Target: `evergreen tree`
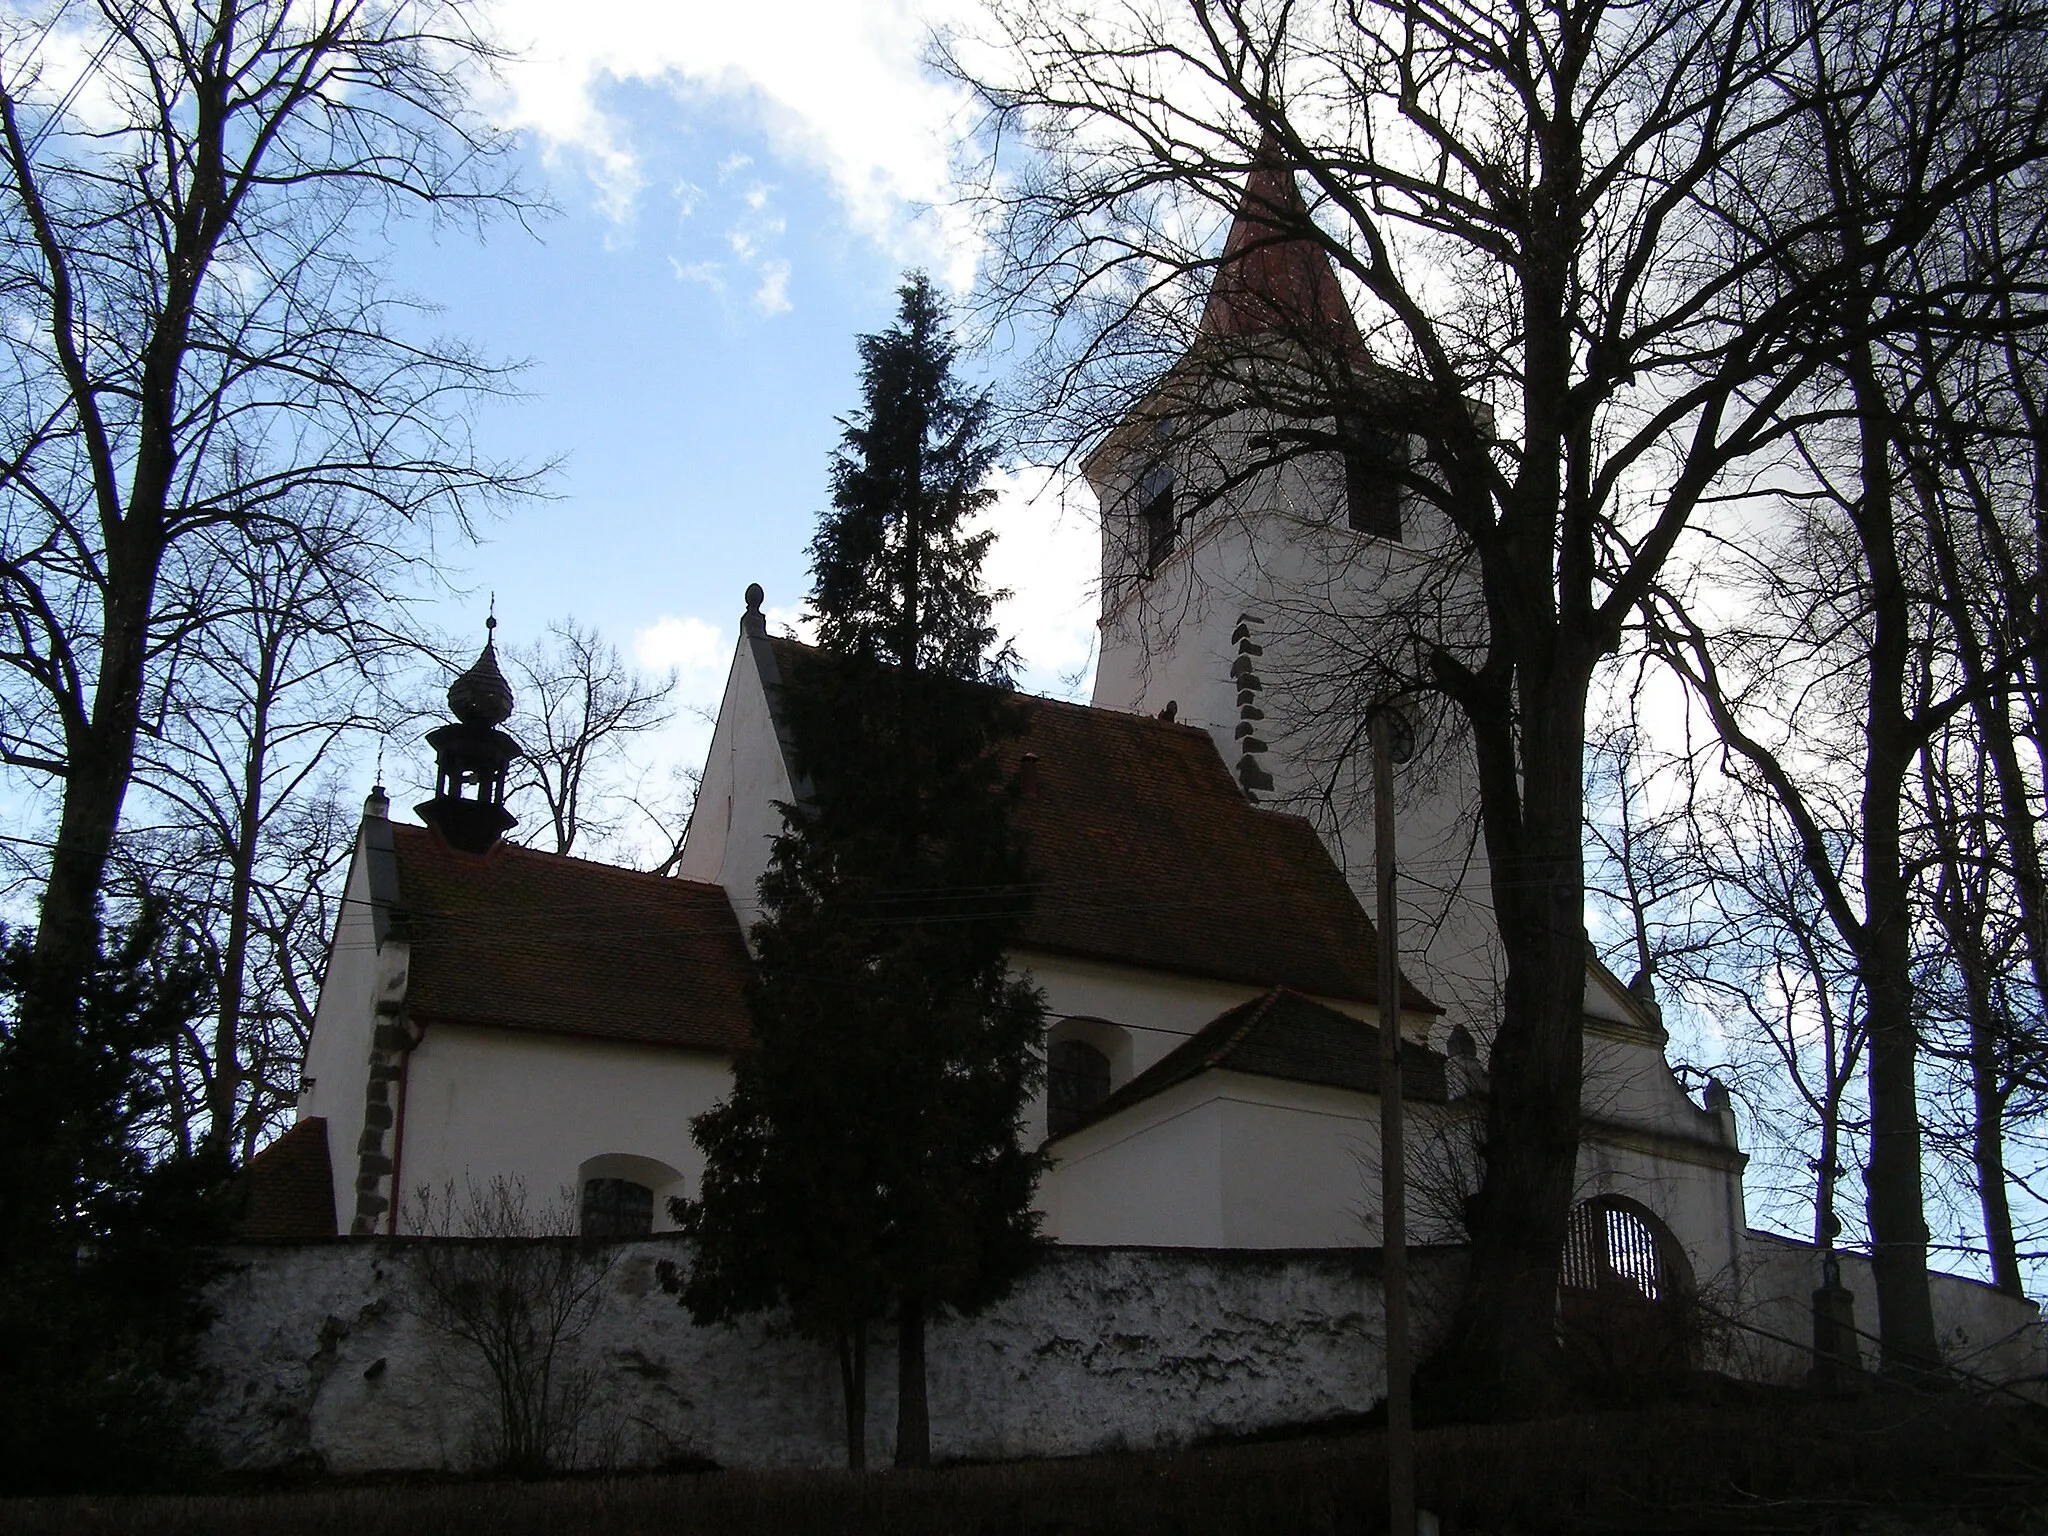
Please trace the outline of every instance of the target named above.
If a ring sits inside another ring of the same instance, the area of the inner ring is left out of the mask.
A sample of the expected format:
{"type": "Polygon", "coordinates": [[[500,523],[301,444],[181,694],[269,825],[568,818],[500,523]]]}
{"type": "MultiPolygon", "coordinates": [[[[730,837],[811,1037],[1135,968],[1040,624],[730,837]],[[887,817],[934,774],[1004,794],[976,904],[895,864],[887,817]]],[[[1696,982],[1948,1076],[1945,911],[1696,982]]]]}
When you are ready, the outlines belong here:
{"type": "Polygon", "coordinates": [[[196,956],[167,939],[162,921],[147,908],[127,929],[109,932],[75,1014],[33,1006],[45,979],[31,935],[0,932],[0,1493],[131,1489],[187,1482],[203,1463],[185,1431],[180,1382],[201,1323],[200,1289],[215,1267],[210,1247],[227,1236],[231,1207],[224,1195],[225,1158],[217,1150],[189,1156],[158,1137],[163,1086],[156,1073],[176,1037],[206,1015],[212,995],[196,956]]]}
{"type": "Polygon", "coordinates": [[[1020,1145],[1020,1122],[1036,1078],[1044,1009],[1035,987],[1008,974],[1006,959],[1022,910],[1024,859],[997,750],[1019,721],[980,572],[992,535],[969,526],[992,499],[988,400],[960,388],[942,306],[925,277],[905,284],[897,326],[861,341],[863,399],[833,464],[833,502],[810,549],[820,647],[787,669],[779,702],[803,782],[761,884],[765,916],[755,929],[754,1046],[736,1065],[732,1097],[693,1124],[708,1161],[701,1198],[677,1209],[699,1249],[683,1300],[701,1320],[787,1303],[799,1327],[839,1345],[851,1465],[862,1464],[867,1325],[893,1314],[899,1334],[898,1465],[929,1462],[923,1331],[934,1313],[975,1311],[1000,1296],[1028,1264],[1037,1236],[1031,1196],[1041,1159],[1020,1145]]]}

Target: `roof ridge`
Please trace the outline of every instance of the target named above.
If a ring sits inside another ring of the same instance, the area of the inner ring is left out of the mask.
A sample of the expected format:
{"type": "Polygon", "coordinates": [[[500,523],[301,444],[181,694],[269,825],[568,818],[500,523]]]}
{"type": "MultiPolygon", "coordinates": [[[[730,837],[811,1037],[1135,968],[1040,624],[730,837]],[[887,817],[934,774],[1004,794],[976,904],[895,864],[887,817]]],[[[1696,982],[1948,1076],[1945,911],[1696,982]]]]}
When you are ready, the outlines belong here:
{"type": "MultiPolygon", "coordinates": [[[[716,882],[699,880],[678,875],[665,875],[572,854],[567,854],[520,844],[501,842],[482,855],[467,854],[443,841],[439,844],[449,851],[480,862],[486,862],[493,858],[520,856],[601,871],[608,875],[623,875],[660,883],[665,886],[686,886],[723,892],[725,888],[716,882]]],[[[435,829],[426,825],[407,822],[392,822],[394,830],[410,835],[433,836],[435,829]]]]}
{"type": "Polygon", "coordinates": [[[1215,1067],[1242,1045],[1250,1032],[1270,1011],[1286,988],[1274,985],[1254,1000],[1255,1005],[1240,1024],[1228,1032],[1224,1040],[1203,1058],[1205,1068],[1215,1067]]]}
{"type": "MultiPolygon", "coordinates": [[[[1020,702],[1033,707],[1044,705],[1164,731],[1208,735],[1205,728],[1183,721],[1169,721],[1143,712],[1009,688],[1011,695],[1020,702]]],[[[769,644],[791,647],[813,655],[829,655],[822,648],[788,636],[770,636],[769,644]]],[[[981,680],[961,679],[966,685],[994,688],[998,686],[981,680]]]]}

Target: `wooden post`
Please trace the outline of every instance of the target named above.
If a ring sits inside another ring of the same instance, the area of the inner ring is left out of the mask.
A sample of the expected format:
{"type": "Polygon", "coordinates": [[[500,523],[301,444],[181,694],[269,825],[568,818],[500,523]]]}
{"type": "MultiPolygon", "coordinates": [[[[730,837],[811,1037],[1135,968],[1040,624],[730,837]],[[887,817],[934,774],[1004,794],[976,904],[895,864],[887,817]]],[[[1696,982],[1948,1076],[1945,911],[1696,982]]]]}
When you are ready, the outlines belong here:
{"type": "Polygon", "coordinates": [[[1407,1295],[1404,1120],[1399,1049],[1400,980],[1397,937],[1395,830],[1392,802],[1394,735],[1400,724],[1391,705],[1381,705],[1372,717],[1379,980],[1379,996],[1383,1289],[1386,1332],[1388,1509],[1392,1536],[1415,1536],[1414,1458],[1407,1295]]]}

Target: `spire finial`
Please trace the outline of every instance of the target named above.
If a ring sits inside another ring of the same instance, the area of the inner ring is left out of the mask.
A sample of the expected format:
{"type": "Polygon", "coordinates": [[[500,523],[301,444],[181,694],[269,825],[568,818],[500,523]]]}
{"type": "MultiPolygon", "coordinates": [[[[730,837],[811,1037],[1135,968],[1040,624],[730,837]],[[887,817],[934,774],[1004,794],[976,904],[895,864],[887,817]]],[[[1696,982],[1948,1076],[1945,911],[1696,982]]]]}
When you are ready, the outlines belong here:
{"type": "Polygon", "coordinates": [[[493,590],[490,597],[486,623],[487,633],[487,645],[494,643],[494,633],[497,623],[495,616],[495,591],[493,590]]]}
{"type": "Polygon", "coordinates": [[[745,591],[746,611],[741,620],[741,632],[745,634],[765,637],[767,633],[767,622],[762,610],[765,594],[763,587],[758,582],[749,584],[745,591]]]}

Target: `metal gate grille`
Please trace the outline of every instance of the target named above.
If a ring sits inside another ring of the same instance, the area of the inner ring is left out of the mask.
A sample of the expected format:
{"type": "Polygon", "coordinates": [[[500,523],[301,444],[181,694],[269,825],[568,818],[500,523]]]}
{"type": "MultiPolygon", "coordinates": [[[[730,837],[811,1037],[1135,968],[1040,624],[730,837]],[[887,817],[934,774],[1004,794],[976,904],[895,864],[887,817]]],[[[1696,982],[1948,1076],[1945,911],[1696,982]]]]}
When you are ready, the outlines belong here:
{"type": "Polygon", "coordinates": [[[1604,1201],[1589,1201],[1576,1208],[1570,1218],[1560,1274],[1560,1289],[1570,1292],[1607,1293],[1626,1288],[1648,1301],[1664,1301],[1672,1298],[1673,1288],[1660,1237],[1640,1216],[1620,1205],[1604,1201]]]}

